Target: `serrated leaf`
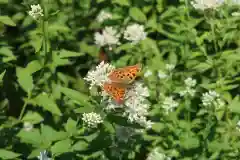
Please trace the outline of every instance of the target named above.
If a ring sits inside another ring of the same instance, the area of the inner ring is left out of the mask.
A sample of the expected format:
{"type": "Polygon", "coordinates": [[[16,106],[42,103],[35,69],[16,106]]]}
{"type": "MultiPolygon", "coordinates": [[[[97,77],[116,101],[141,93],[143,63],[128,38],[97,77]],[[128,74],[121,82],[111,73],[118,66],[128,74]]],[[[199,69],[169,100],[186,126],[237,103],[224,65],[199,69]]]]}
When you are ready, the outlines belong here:
{"type": "Polygon", "coordinates": [[[165,125],[161,123],[155,123],[152,125],[152,129],[156,132],[161,132],[165,127],[165,125]]]}
{"type": "Polygon", "coordinates": [[[61,92],[71,99],[77,102],[81,105],[88,107],[95,107],[89,102],[87,101],[89,101],[89,97],[86,95],[82,93],[75,90],[70,89],[68,88],[62,87],[59,89],[60,91],[61,92]]]}
{"type": "Polygon", "coordinates": [[[145,22],[147,19],[145,15],[140,9],[136,7],[132,7],[131,9],[130,7],[129,14],[134,20],[135,20],[139,22],[145,22]]]}
{"type": "Polygon", "coordinates": [[[28,157],[28,159],[34,158],[40,155],[40,152],[44,149],[37,148],[39,149],[36,149],[32,150],[32,151],[28,157]]]}
{"type": "Polygon", "coordinates": [[[86,54],[85,53],[75,52],[67,50],[62,49],[61,51],[60,49],[59,57],[61,58],[76,57],[82,56],[86,54]]]}
{"type": "Polygon", "coordinates": [[[204,72],[211,68],[212,66],[210,64],[203,62],[204,63],[200,63],[193,68],[194,69],[200,72],[204,72]]]}
{"type": "Polygon", "coordinates": [[[38,113],[36,112],[28,111],[25,115],[22,120],[24,122],[29,122],[33,124],[36,124],[41,122],[41,120],[42,122],[44,118],[38,113]]]}
{"type": "Polygon", "coordinates": [[[31,73],[27,72],[29,71],[23,68],[17,67],[16,70],[17,78],[19,79],[17,79],[20,85],[27,93],[31,92],[31,89],[32,91],[34,85],[33,84],[33,79],[31,75],[31,73]]]}
{"type": "Polygon", "coordinates": [[[0,16],[0,22],[6,25],[12,26],[16,26],[15,22],[9,17],[7,16],[0,16]]]}
{"type": "Polygon", "coordinates": [[[6,70],[4,70],[0,75],[0,81],[1,83],[5,74],[6,70]]]}
{"type": "Polygon", "coordinates": [[[86,142],[82,140],[81,140],[77,142],[72,146],[72,150],[77,151],[84,151],[88,149],[89,144],[86,142]]]}
{"type": "Polygon", "coordinates": [[[4,149],[0,149],[0,158],[5,159],[13,159],[19,157],[21,154],[10,151],[4,149]]]}
{"type": "Polygon", "coordinates": [[[77,122],[73,120],[72,120],[70,117],[65,125],[65,130],[71,135],[75,134],[76,132],[77,134],[77,122]]]}
{"type": "Polygon", "coordinates": [[[59,154],[70,152],[71,150],[71,141],[70,139],[66,139],[66,140],[59,141],[54,144],[51,148],[51,150],[52,154],[56,156],[57,155],[61,155],[59,154]]]}
{"type": "Polygon", "coordinates": [[[60,110],[53,99],[49,97],[48,96],[46,93],[43,93],[39,95],[34,99],[38,105],[42,107],[53,114],[61,116],[62,114],[60,110]]]}
{"type": "Polygon", "coordinates": [[[34,60],[30,62],[29,62],[25,69],[28,71],[26,72],[30,72],[28,73],[32,74],[40,70],[42,67],[38,60],[34,60]]]}
{"type": "Polygon", "coordinates": [[[197,148],[198,147],[200,143],[198,138],[196,137],[188,137],[180,140],[182,141],[180,142],[182,146],[186,149],[190,149],[197,148]]]}
{"type": "Polygon", "coordinates": [[[239,96],[238,96],[234,97],[234,98],[231,103],[230,103],[228,107],[231,111],[232,112],[240,114],[240,106],[239,108],[240,104],[239,96]]]}
{"type": "Polygon", "coordinates": [[[68,136],[66,132],[62,131],[59,131],[59,132],[55,130],[51,127],[47,125],[41,125],[41,135],[44,140],[44,142],[50,143],[56,141],[65,139],[68,136]]]}
{"type": "Polygon", "coordinates": [[[42,141],[40,133],[38,129],[33,129],[30,131],[21,130],[17,135],[17,137],[19,137],[21,141],[22,142],[31,144],[35,146],[39,146],[40,145],[42,141]]]}

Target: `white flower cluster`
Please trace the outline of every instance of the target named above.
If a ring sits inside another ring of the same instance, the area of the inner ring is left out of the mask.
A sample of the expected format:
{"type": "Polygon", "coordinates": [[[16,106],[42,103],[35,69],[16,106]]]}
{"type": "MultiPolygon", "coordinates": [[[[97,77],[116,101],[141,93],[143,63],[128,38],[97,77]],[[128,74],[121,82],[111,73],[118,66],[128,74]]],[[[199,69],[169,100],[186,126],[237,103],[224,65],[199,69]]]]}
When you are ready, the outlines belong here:
{"type": "Polygon", "coordinates": [[[175,67],[175,65],[171,64],[166,64],[165,68],[169,71],[172,71],[175,67]]]}
{"type": "Polygon", "coordinates": [[[148,77],[152,75],[153,74],[151,70],[147,70],[144,74],[144,77],[148,77]]]}
{"type": "Polygon", "coordinates": [[[31,5],[31,11],[28,12],[30,16],[31,16],[36,20],[37,20],[41,17],[45,15],[43,15],[43,10],[39,4],[35,5],[31,5]]]}
{"type": "Polygon", "coordinates": [[[108,19],[111,19],[112,18],[112,14],[109,13],[103,10],[99,13],[99,14],[96,19],[97,19],[97,21],[101,23],[102,22],[103,22],[108,19]]]}
{"type": "Polygon", "coordinates": [[[173,110],[179,106],[179,103],[174,100],[171,96],[167,97],[166,97],[163,102],[162,107],[165,111],[166,114],[168,114],[168,113],[173,111],[173,110]]]}
{"type": "Polygon", "coordinates": [[[104,82],[110,81],[108,79],[108,75],[115,67],[107,63],[103,63],[105,62],[103,60],[96,68],[96,69],[89,71],[87,75],[84,79],[89,82],[90,82],[90,89],[94,86],[98,86],[102,87],[104,82]]]}
{"type": "Polygon", "coordinates": [[[211,9],[215,9],[224,3],[224,0],[194,0],[192,1],[191,2],[192,6],[196,9],[202,10],[211,9]]]}
{"type": "MultiPolygon", "coordinates": [[[[152,124],[152,122],[148,121],[146,117],[148,114],[149,105],[146,102],[146,97],[150,96],[147,87],[146,86],[145,88],[141,82],[136,82],[132,84],[130,88],[127,88],[127,90],[125,94],[125,99],[124,104],[119,105],[115,103],[112,99],[108,97],[105,91],[102,92],[103,100],[103,101],[107,101],[107,105],[105,109],[109,111],[109,110],[113,110],[119,108],[125,109],[124,110],[123,116],[126,116],[130,122],[134,122],[146,127],[146,128],[150,128],[152,124]]],[[[115,67],[107,63],[101,62],[96,68],[95,70],[89,72],[85,78],[84,79],[89,82],[90,82],[90,88],[94,86],[94,85],[102,87],[103,83],[109,81],[108,76],[115,67]]]]}
{"type": "Polygon", "coordinates": [[[85,124],[90,128],[96,128],[98,124],[102,123],[103,122],[102,118],[99,114],[92,112],[88,113],[83,113],[83,115],[82,119],[85,124]]]}
{"type": "Polygon", "coordinates": [[[152,150],[148,156],[146,160],[171,160],[171,158],[162,153],[161,154],[158,150],[158,148],[156,148],[152,150]]]}
{"type": "MultiPolygon", "coordinates": [[[[102,33],[97,32],[94,34],[95,44],[101,47],[106,46],[108,46],[111,51],[113,45],[114,46],[121,44],[120,41],[121,34],[115,29],[112,27],[105,27],[102,32],[102,33]]],[[[142,40],[146,38],[146,32],[144,32],[144,25],[134,24],[133,25],[127,26],[127,27],[123,34],[125,39],[131,41],[132,44],[135,44],[142,40]]]]}
{"type": "Polygon", "coordinates": [[[38,159],[41,160],[50,160],[52,159],[48,157],[46,149],[45,151],[40,152],[40,156],[38,156],[38,159]]]}
{"type": "Polygon", "coordinates": [[[146,32],[144,32],[144,26],[142,25],[137,24],[134,24],[127,26],[126,30],[124,32],[124,38],[127,40],[131,41],[133,45],[134,44],[135,44],[142,40],[144,40],[146,37],[146,32]]]}
{"type": "Polygon", "coordinates": [[[224,101],[220,99],[220,95],[214,91],[210,91],[205,93],[202,95],[202,102],[203,106],[207,107],[211,107],[212,106],[216,108],[216,109],[220,109],[221,108],[225,105],[224,101]]]}
{"type": "Polygon", "coordinates": [[[196,92],[195,88],[196,84],[196,80],[191,78],[190,76],[189,78],[185,79],[185,81],[184,82],[186,87],[185,90],[184,90],[179,93],[181,97],[182,96],[189,95],[192,97],[194,96],[196,92]]]}
{"type": "Polygon", "coordinates": [[[112,48],[111,47],[115,45],[119,45],[120,43],[119,41],[120,35],[117,30],[112,27],[105,27],[103,31],[101,32],[103,33],[96,32],[94,35],[95,40],[95,44],[97,44],[97,45],[102,47],[103,46],[108,46],[111,51],[112,48]]]}
{"type": "MultiPolygon", "coordinates": [[[[143,87],[143,84],[140,82],[136,82],[132,84],[132,85],[127,91],[125,95],[125,99],[124,104],[120,105],[116,104],[112,99],[108,99],[108,105],[106,106],[106,110],[114,110],[118,108],[120,108],[124,109],[124,111],[123,116],[128,118],[128,120],[132,123],[137,123],[147,128],[151,128],[152,124],[152,122],[147,120],[146,116],[148,115],[149,104],[146,103],[146,97],[150,96],[149,95],[149,93],[147,87],[143,87]]],[[[103,96],[107,95],[104,92],[103,91],[103,96]]],[[[105,96],[104,99],[106,98],[105,96]]]]}

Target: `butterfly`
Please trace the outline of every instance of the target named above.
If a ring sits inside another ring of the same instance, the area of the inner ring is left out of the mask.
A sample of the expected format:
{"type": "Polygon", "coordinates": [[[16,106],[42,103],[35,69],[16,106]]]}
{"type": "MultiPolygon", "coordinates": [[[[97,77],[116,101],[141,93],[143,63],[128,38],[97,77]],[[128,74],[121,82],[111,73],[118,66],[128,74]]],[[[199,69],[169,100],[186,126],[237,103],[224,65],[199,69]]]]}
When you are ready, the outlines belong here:
{"type": "Polygon", "coordinates": [[[111,82],[105,82],[103,85],[103,90],[107,92],[118,104],[122,104],[124,100],[124,95],[125,97],[126,90],[130,84],[134,81],[139,74],[141,70],[142,66],[139,64],[135,64],[137,65],[129,66],[125,67],[116,69],[111,72],[108,76],[111,82]]]}

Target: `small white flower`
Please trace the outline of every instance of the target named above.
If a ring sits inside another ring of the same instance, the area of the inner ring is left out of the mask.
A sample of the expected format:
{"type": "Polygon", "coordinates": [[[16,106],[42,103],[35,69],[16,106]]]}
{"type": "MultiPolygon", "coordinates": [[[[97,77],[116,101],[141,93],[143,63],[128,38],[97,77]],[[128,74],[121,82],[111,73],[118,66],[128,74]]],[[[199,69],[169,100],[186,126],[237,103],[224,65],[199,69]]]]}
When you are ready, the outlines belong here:
{"type": "Polygon", "coordinates": [[[39,4],[35,5],[31,5],[31,11],[28,12],[30,16],[31,16],[36,20],[37,20],[41,17],[45,15],[43,15],[43,10],[39,4]]]}
{"type": "Polygon", "coordinates": [[[40,156],[38,156],[38,159],[41,160],[50,160],[52,159],[48,157],[46,150],[41,152],[40,151],[40,156]]]}
{"type": "Polygon", "coordinates": [[[240,0],[231,0],[232,3],[238,5],[240,5],[240,0]]]}
{"type": "Polygon", "coordinates": [[[24,130],[27,131],[31,131],[33,128],[33,124],[29,122],[24,122],[23,125],[24,130]]]}
{"type": "Polygon", "coordinates": [[[109,46],[110,50],[112,48],[110,47],[114,45],[118,45],[120,44],[119,39],[120,35],[117,30],[113,29],[113,27],[105,27],[103,31],[102,30],[102,34],[98,32],[97,32],[94,34],[95,44],[101,47],[104,46],[109,46]]]}
{"type": "Polygon", "coordinates": [[[172,71],[175,67],[175,65],[171,64],[166,64],[165,68],[169,71],[172,71]]]}
{"type": "Polygon", "coordinates": [[[214,9],[218,7],[224,3],[224,0],[195,0],[191,1],[192,6],[196,9],[204,10],[213,8],[214,9]]]}
{"type": "Polygon", "coordinates": [[[128,26],[127,26],[126,30],[124,32],[124,38],[127,40],[132,41],[133,44],[135,44],[142,40],[144,40],[146,37],[146,32],[144,32],[144,26],[142,25],[137,24],[133,24],[128,26]]]}
{"type": "Polygon", "coordinates": [[[238,121],[236,127],[236,128],[240,133],[240,121],[238,121]]]}
{"type": "Polygon", "coordinates": [[[210,91],[205,93],[202,95],[202,102],[203,106],[208,107],[212,106],[216,108],[217,109],[221,108],[225,105],[224,100],[223,102],[220,98],[220,95],[214,91],[210,91]]]}
{"type": "Polygon", "coordinates": [[[111,19],[112,18],[112,14],[109,13],[103,10],[102,10],[97,17],[97,21],[101,23],[102,22],[108,19],[111,19]]]}
{"type": "Polygon", "coordinates": [[[195,87],[197,82],[196,81],[196,80],[191,78],[190,76],[189,78],[185,79],[184,82],[186,87],[185,90],[179,92],[180,96],[190,95],[192,97],[195,95],[196,91],[194,87],[195,87]]]}
{"type": "Polygon", "coordinates": [[[159,148],[156,148],[152,150],[148,156],[146,160],[171,160],[171,158],[166,156],[165,154],[159,152],[158,149],[159,148]]]}
{"type": "Polygon", "coordinates": [[[187,86],[185,90],[179,92],[180,96],[184,96],[188,94],[189,95],[192,97],[195,95],[196,91],[195,89],[188,87],[187,86]]]}
{"type": "Polygon", "coordinates": [[[235,17],[236,17],[240,16],[240,12],[233,12],[231,15],[235,17]]]}
{"type": "Polygon", "coordinates": [[[83,115],[82,119],[85,124],[90,128],[96,128],[98,124],[102,123],[103,121],[100,115],[96,113],[92,112],[90,113],[83,113],[83,115]]]}
{"type": "Polygon", "coordinates": [[[103,61],[95,68],[97,69],[89,71],[87,75],[84,79],[85,80],[89,82],[90,82],[90,90],[94,85],[99,86],[103,86],[103,83],[109,81],[108,76],[108,75],[114,68],[113,66],[107,63],[103,63],[105,62],[103,61]]]}
{"type": "Polygon", "coordinates": [[[169,112],[171,112],[180,105],[179,104],[179,103],[174,100],[173,99],[171,96],[170,97],[166,97],[163,102],[162,107],[165,111],[167,115],[169,112]]]}
{"type": "Polygon", "coordinates": [[[147,120],[146,116],[148,115],[149,104],[146,103],[146,97],[150,96],[149,95],[148,89],[147,87],[143,87],[143,84],[139,82],[136,82],[131,85],[133,86],[127,89],[124,100],[125,99],[124,103],[120,105],[115,103],[112,99],[108,99],[108,104],[106,108],[108,110],[120,108],[124,109],[123,114],[123,116],[128,118],[129,122],[134,123],[132,122],[137,123],[143,126],[148,129],[149,127],[150,129],[153,123],[152,122],[147,120]]]}
{"type": "MultiPolygon", "coordinates": [[[[149,95],[148,88],[144,87],[142,83],[136,81],[135,83],[131,84],[131,87],[128,87],[126,91],[123,104],[116,104],[114,100],[103,90],[102,93],[103,99],[102,97],[102,102],[106,102],[107,103],[105,108],[104,109],[108,111],[110,111],[114,110],[118,108],[122,108],[124,111],[123,116],[127,117],[130,122],[133,122],[138,123],[143,126],[147,128],[150,128],[152,124],[150,120],[149,122],[146,117],[148,114],[149,104],[146,103],[146,99],[149,95]]],[[[97,69],[90,71],[89,71],[87,75],[84,79],[89,82],[90,82],[90,88],[95,85],[98,86],[102,87],[104,82],[109,82],[108,76],[114,68],[112,65],[102,62],[95,68],[97,69]]]]}
{"type": "Polygon", "coordinates": [[[195,87],[197,82],[195,81],[197,80],[190,78],[192,77],[188,77],[187,80],[186,78],[184,82],[187,87],[195,87]]]}
{"type": "Polygon", "coordinates": [[[144,74],[144,77],[148,77],[152,75],[153,74],[151,70],[147,70],[144,74]]]}
{"type": "Polygon", "coordinates": [[[168,77],[169,76],[162,71],[160,69],[158,72],[158,76],[160,79],[164,79],[168,77]]]}

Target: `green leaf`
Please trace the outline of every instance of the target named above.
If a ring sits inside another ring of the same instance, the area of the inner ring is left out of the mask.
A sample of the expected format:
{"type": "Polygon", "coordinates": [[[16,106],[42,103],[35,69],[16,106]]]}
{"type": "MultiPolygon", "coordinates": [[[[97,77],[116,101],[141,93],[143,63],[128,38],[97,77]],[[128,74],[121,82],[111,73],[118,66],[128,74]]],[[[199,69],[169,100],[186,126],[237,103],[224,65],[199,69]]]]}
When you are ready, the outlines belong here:
{"type": "Polygon", "coordinates": [[[86,53],[75,52],[62,49],[59,54],[60,59],[61,58],[76,57],[84,56],[85,54],[86,53]]]}
{"type": "Polygon", "coordinates": [[[131,9],[130,7],[129,13],[131,17],[135,20],[139,22],[145,22],[147,19],[145,15],[140,9],[136,7],[132,7],[131,9]]]}
{"type": "Polygon", "coordinates": [[[33,79],[31,75],[31,73],[27,72],[29,71],[23,68],[17,67],[16,70],[17,78],[18,82],[23,89],[28,93],[32,91],[30,90],[32,90],[34,85],[33,84],[33,79]]]}
{"type": "Polygon", "coordinates": [[[51,148],[51,150],[52,154],[56,156],[62,154],[62,153],[66,153],[71,151],[71,141],[70,139],[66,139],[66,140],[59,141],[54,144],[51,148]]]}
{"type": "Polygon", "coordinates": [[[39,95],[35,98],[36,103],[40,106],[47,110],[53,114],[61,116],[62,114],[60,110],[53,99],[49,97],[48,96],[46,93],[43,93],[39,95]]]}
{"type": "Polygon", "coordinates": [[[12,26],[16,26],[15,22],[9,17],[7,16],[0,16],[0,22],[1,22],[6,25],[12,26]]]}
{"type": "Polygon", "coordinates": [[[34,60],[29,63],[28,64],[26,68],[24,69],[26,69],[28,73],[32,74],[40,70],[42,67],[38,60],[34,60]]]}
{"type": "Polygon", "coordinates": [[[59,131],[59,132],[55,130],[51,127],[47,125],[41,125],[41,134],[42,138],[44,141],[45,142],[50,144],[55,141],[62,140],[66,138],[68,137],[66,136],[68,136],[66,132],[62,131],[59,131]]]}
{"type": "Polygon", "coordinates": [[[77,151],[84,151],[88,149],[89,144],[86,142],[82,140],[79,141],[72,146],[72,150],[77,151]]]}
{"type": "Polygon", "coordinates": [[[94,107],[91,103],[87,102],[89,101],[89,97],[86,95],[78,91],[63,87],[62,87],[59,89],[60,91],[61,92],[71,99],[77,102],[77,103],[86,107],[94,107]]]}
{"type": "Polygon", "coordinates": [[[162,123],[155,123],[152,125],[152,129],[157,132],[161,132],[165,127],[166,126],[162,123]]]}
{"type": "Polygon", "coordinates": [[[24,122],[29,122],[33,124],[36,124],[41,122],[41,120],[42,122],[44,118],[38,113],[36,112],[28,111],[25,115],[22,120],[24,122]]]}
{"type": "Polygon", "coordinates": [[[187,149],[191,149],[196,148],[198,147],[200,143],[198,138],[196,137],[187,137],[183,139],[181,139],[181,142],[180,142],[183,147],[183,148],[187,149]]]}
{"type": "Polygon", "coordinates": [[[22,154],[11,152],[13,151],[9,151],[4,149],[0,149],[0,158],[5,159],[13,159],[18,157],[22,154]]]}
{"type": "Polygon", "coordinates": [[[129,0],[113,0],[112,3],[114,4],[118,4],[122,6],[130,6],[129,0]]]}
{"type": "Polygon", "coordinates": [[[6,70],[4,70],[0,75],[0,81],[1,83],[5,74],[6,70]]]}
{"type": "Polygon", "coordinates": [[[42,151],[44,150],[39,148],[37,149],[32,150],[32,151],[28,157],[28,159],[37,158],[35,157],[39,156],[41,151],[42,151]]]}
{"type": "Polygon", "coordinates": [[[194,69],[200,72],[204,72],[211,68],[212,66],[210,64],[203,62],[204,63],[200,63],[193,68],[194,69]]]}
{"type": "Polygon", "coordinates": [[[33,129],[30,131],[21,130],[17,135],[17,137],[19,137],[21,141],[21,142],[26,143],[28,143],[38,147],[41,144],[42,140],[40,133],[38,129],[33,129]]]}
{"type": "Polygon", "coordinates": [[[65,130],[71,135],[73,135],[77,133],[77,122],[73,120],[72,120],[70,117],[65,125],[65,130]]]}
{"type": "Polygon", "coordinates": [[[240,106],[239,108],[240,104],[239,96],[238,96],[234,97],[234,98],[231,103],[230,103],[228,107],[231,111],[232,112],[240,114],[240,106]]]}

